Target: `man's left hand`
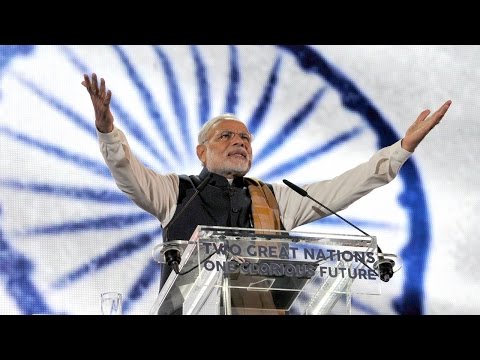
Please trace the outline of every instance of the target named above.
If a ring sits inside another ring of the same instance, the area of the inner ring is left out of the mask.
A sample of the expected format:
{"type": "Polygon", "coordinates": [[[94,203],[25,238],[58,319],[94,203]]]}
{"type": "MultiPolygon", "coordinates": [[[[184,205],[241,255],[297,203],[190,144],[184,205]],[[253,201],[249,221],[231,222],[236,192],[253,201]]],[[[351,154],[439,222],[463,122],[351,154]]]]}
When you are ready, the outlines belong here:
{"type": "Polygon", "coordinates": [[[418,145],[431,130],[440,122],[452,103],[451,100],[448,100],[436,111],[429,116],[431,110],[426,110],[422,111],[416,120],[408,129],[403,139],[401,144],[404,149],[412,153],[418,145]]]}

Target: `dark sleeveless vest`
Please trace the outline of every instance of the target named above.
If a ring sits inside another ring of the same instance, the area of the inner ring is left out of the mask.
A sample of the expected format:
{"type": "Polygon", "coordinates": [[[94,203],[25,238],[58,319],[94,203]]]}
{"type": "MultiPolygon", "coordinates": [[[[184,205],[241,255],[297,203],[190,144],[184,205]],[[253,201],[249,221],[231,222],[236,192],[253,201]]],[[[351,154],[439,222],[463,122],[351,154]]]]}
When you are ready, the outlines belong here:
{"type": "Polygon", "coordinates": [[[206,186],[188,206],[188,208],[179,217],[178,215],[182,210],[188,200],[194,195],[196,188],[203,179],[209,174],[208,170],[204,168],[199,176],[189,176],[183,175],[179,176],[179,192],[176,211],[172,218],[173,222],[168,227],[168,238],[163,241],[174,240],[189,240],[197,225],[203,225],[237,227],[243,227],[248,228],[253,227],[251,219],[251,200],[247,189],[244,184],[243,177],[235,178],[231,186],[226,178],[220,175],[214,174],[206,186]]]}

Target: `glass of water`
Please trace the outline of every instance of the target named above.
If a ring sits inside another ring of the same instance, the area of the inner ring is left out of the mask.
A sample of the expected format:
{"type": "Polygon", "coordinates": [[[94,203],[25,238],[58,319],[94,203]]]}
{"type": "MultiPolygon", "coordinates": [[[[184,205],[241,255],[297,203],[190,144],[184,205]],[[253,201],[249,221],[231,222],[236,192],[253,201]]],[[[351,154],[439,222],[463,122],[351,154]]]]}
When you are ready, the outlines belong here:
{"type": "Polygon", "coordinates": [[[122,294],[117,292],[106,292],[101,294],[101,311],[103,315],[122,315],[122,294]]]}

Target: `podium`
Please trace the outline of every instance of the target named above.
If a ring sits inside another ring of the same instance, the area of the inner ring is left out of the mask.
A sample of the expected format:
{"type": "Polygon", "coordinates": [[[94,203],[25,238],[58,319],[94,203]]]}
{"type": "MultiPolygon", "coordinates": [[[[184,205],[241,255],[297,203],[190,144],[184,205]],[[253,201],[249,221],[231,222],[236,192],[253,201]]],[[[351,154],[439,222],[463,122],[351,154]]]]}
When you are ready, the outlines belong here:
{"type": "Polygon", "coordinates": [[[372,236],[331,234],[208,226],[199,225],[189,240],[170,241],[156,246],[153,251],[153,258],[160,263],[165,263],[165,252],[176,249],[181,257],[178,274],[172,271],[153,304],[150,314],[161,315],[175,314],[194,315],[289,315],[352,314],[352,297],[359,296],[363,299],[381,294],[378,272],[378,256],[376,238],[372,236]]]}

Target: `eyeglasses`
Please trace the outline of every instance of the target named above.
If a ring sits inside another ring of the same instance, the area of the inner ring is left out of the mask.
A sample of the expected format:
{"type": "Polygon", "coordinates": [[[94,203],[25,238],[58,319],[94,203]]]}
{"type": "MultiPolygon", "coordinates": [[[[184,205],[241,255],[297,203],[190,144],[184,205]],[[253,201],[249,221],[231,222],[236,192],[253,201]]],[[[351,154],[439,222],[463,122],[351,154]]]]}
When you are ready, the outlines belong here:
{"type": "Polygon", "coordinates": [[[215,133],[214,138],[218,141],[223,142],[230,141],[236,135],[238,135],[242,141],[246,142],[250,144],[253,140],[253,135],[247,132],[239,132],[231,130],[222,130],[220,129],[215,131],[215,133]]]}

